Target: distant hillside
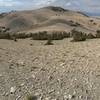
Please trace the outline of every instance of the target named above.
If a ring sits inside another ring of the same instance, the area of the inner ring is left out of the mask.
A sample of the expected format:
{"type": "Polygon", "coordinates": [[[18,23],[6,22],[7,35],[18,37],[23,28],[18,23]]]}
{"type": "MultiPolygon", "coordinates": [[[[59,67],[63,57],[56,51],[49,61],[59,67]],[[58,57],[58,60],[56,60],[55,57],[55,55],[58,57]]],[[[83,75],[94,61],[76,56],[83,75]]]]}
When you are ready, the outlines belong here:
{"type": "Polygon", "coordinates": [[[91,18],[85,14],[84,13],[72,11],[64,9],[65,8],[58,7],[48,6],[50,7],[46,7],[35,10],[25,11],[15,11],[8,13],[4,13],[0,14],[0,26],[4,26],[8,28],[13,32],[26,32],[43,31],[51,31],[55,30],[60,31],[58,30],[68,31],[73,30],[71,29],[76,28],[83,31],[90,33],[94,33],[100,26],[100,21],[99,19],[91,18]],[[94,21],[91,21],[92,20],[94,21]]]}

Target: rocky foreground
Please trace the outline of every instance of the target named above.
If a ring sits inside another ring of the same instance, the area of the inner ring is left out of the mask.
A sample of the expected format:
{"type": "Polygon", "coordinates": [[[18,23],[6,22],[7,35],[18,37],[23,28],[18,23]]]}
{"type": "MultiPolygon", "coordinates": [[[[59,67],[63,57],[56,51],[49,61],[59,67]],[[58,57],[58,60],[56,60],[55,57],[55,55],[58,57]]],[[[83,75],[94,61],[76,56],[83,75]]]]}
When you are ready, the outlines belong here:
{"type": "Polygon", "coordinates": [[[54,45],[44,45],[46,41],[36,41],[28,39],[22,39],[24,40],[19,40],[15,42],[11,40],[0,40],[0,100],[27,100],[27,95],[31,95],[34,96],[34,100],[100,100],[100,39],[86,40],[88,41],[82,42],[70,42],[70,39],[66,39],[58,41],[53,41],[54,45]]]}

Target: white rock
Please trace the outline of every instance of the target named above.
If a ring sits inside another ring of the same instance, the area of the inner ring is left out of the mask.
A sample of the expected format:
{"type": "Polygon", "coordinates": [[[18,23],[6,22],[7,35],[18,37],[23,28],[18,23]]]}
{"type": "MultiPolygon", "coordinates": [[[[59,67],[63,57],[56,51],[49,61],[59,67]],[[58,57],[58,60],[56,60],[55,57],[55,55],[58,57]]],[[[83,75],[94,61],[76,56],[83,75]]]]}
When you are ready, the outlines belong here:
{"type": "Polygon", "coordinates": [[[25,65],[24,61],[20,60],[19,59],[18,64],[24,66],[25,65]]]}
{"type": "Polygon", "coordinates": [[[36,75],[32,74],[32,78],[35,78],[35,76],[36,75]]]}
{"type": "Polygon", "coordinates": [[[26,84],[23,83],[19,86],[24,86],[26,84]]]}
{"type": "Polygon", "coordinates": [[[67,95],[64,95],[64,100],[68,100],[69,99],[67,95]]]}
{"type": "Polygon", "coordinates": [[[45,98],[45,100],[50,100],[50,98],[45,98]]]}
{"type": "Polygon", "coordinates": [[[69,94],[68,97],[70,99],[72,99],[72,95],[69,94]]]}
{"type": "Polygon", "coordinates": [[[13,94],[15,93],[16,89],[15,85],[14,87],[11,87],[10,89],[10,93],[13,94]]]}

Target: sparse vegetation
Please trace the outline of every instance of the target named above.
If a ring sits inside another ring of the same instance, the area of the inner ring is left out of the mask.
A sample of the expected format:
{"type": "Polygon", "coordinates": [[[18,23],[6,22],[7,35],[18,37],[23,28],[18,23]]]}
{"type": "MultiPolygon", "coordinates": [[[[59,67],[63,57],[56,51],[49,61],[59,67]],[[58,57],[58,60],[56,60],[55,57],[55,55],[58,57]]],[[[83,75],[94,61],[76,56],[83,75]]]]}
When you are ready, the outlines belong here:
{"type": "Polygon", "coordinates": [[[96,25],[98,24],[94,22],[93,24],[96,25]]]}
{"type": "Polygon", "coordinates": [[[48,37],[47,32],[48,31],[44,31],[42,32],[32,33],[32,39],[35,40],[47,40],[48,37]]]}
{"type": "Polygon", "coordinates": [[[50,6],[51,7],[47,7],[54,11],[59,12],[63,12],[68,11],[60,7],[56,7],[50,6]]]}
{"type": "Polygon", "coordinates": [[[69,25],[73,27],[77,27],[81,25],[80,23],[72,21],[71,19],[69,22],[69,25]]]}
{"type": "Polygon", "coordinates": [[[53,45],[52,40],[52,35],[49,34],[48,37],[47,43],[44,45],[53,45]]]}
{"type": "Polygon", "coordinates": [[[51,35],[51,39],[54,40],[59,40],[70,37],[70,33],[68,33],[64,31],[56,31],[50,32],[44,31],[42,32],[32,33],[32,39],[37,40],[48,40],[48,37],[50,33],[51,35]]]}
{"type": "Polygon", "coordinates": [[[37,100],[37,97],[35,96],[28,95],[26,99],[27,100],[37,100]]]}
{"type": "Polygon", "coordinates": [[[95,37],[92,33],[88,33],[90,34],[87,34],[86,38],[87,36],[87,39],[94,39],[95,37]]]}
{"type": "Polygon", "coordinates": [[[90,22],[91,22],[95,21],[91,19],[90,22]]]}
{"type": "Polygon", "coordinates": [[[78,31],[74,29],[73,29],[71,33],[72,33],[73,40],[71,41],[85,41],[86,39],[86,34],[84,32],[78,31]]]}
{"type": "Polygon", "coordinates": [[[0,27],[0,39],[10,39],[10,36],[9,31],[10,29],[5,27],[0,27]]]}
{"type": "Polygon", "coordinates": [[[100,30],[97,30],[96,33],[96,38],[100,38],[100,30]]]}
{"type": "Polygon", "coordinates": [[[68,33],[64,31],[54,31],[50,32],[44,31],[32,33],[28,33],[22,32],[13,33],[9,32],[11,30],[9,28],[1,27],[0,30],[0,39],[12,39],[14,34],[14,37],[16,37],[16,39],[23,39],[27,38],[32,37],[33,40],[48,40],[48,35],[50,34],[52,35],[51,39],[52,37],[52,40],[59,40],[70,37],[70,33],[68,33]]]}

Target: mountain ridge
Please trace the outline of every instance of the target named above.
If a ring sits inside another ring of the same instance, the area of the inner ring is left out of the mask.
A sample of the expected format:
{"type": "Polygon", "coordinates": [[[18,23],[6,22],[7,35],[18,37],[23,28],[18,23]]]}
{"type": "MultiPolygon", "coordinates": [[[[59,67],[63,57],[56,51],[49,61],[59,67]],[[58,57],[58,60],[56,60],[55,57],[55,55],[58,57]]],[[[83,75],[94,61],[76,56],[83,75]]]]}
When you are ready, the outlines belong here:
{"type": "Polygon", "coordinates": [[[77,11],[67,10],[61,7],[49,6],[47,7],[40,8],[36,10],[19,11],[13,11],[9,13],[6,13],[0,14],[0,26],[3,26],[11,29],[12,32],[26,32],[43,31],[55,31],[53,30],[60,31],[68,31],[68,32],[72,30],[73,28],[77,28],[78,29],[89,33],[93,31],[93,30],[96,31],[99,25],[100,20],[98,19],[92,18],[81,12],[77,11]],[[95,21],[92,23],[90,20],[91,20],[91,19],[95,21]],[[95,23],[98,25],[93,25],[94,22],[95,23]]]}

